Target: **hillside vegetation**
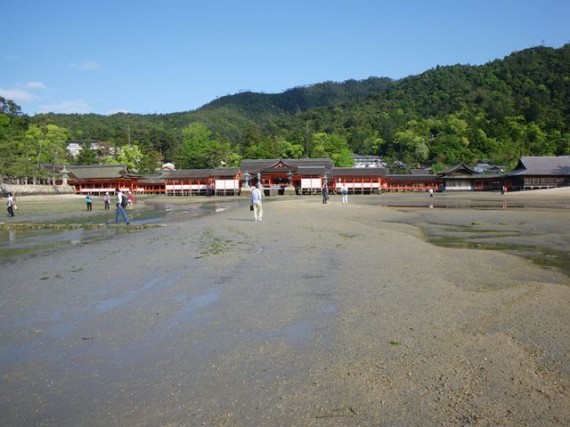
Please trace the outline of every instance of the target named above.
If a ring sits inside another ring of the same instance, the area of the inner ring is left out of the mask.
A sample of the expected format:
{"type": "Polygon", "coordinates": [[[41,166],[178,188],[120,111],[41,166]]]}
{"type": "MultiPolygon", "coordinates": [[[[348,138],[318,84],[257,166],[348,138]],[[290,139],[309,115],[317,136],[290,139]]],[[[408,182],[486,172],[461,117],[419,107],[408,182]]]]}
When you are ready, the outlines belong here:
{"type": "Polygon", "coordinates": [[[0,99],[0,145],[8,155],[0,161],[3,176],[31,176],[39,173],[37,166],[42,163],[78,163],[121,162],[142,173],[152,172],[161,162],[173,161],[179,169],[238,165],[241,158],[331,157],[337,166],[351,166],[352,154],[383,156],[389,165],[397,159],[409,167],[431,166],[436,170],[458,162],[472,163],[481,158],[511,166],[523,155],[570,155],[570,44],[560,48],[536,47],[524,50],[480,66],[462,65],[439,67],[400,80],[372,77],[362,81],[326,82],[305,87],[298,87],[276,94],[245,92],[219,98],[194,111],[157,115],[117,114],[108,116],[96,115],[43,114],[30,117],[21,114],[19,106],[8,100],[0,99]],[[80,142],[84,148],[77,159],[66,156],[65,146],[69,141],[80,142]],[[95,150],[89,149],[91,142],[98,142],[95,150]]]}

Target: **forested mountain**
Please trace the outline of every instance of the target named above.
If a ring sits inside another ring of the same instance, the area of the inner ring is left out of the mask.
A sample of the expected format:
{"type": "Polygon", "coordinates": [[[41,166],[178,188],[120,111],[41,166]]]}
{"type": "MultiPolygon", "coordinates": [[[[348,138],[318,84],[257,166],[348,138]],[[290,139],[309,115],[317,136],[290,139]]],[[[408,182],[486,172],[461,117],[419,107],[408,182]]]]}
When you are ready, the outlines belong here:
{"type": "MultiPolygon", "coordinates": [[[[488,159],[511,166],[523,155],[553,155],[570,154],[570,44],[559,48],[537,47],[518,52],[480,66],[460,65],[439,67],[399,80],[372,77],[361,81],[329,82],[294,88],[278,94],[245,92],[219,98],[194,111],[157,115],[116,114],[111,116],[87,115],[45,114],[28,117],[20,115],[18,106],[0,98],[0,145],[20,156],[48,163],[63,162],[84,163],[121,161],[142,172],[152,171],[160,162],[174,161],[178,168],[213,167],[220,164],[237,165],[241,158],[331,157],[337,166],[350,166],[352,153],[382,156],[388,161],[400,160],[410,167],[433,166],[435,170],[462,161],[469,164],[479,159],[488,159]],[[77,159],[64,159],[65,153],[60,150],[61,141],[82,142],[85,148],[77,159]],[[90,152],[87,142],[101,141],[99,152],[90,152]]],[[[0,164],[4,175],[11,176],[22,174],[3,159],[0,164]]]]}

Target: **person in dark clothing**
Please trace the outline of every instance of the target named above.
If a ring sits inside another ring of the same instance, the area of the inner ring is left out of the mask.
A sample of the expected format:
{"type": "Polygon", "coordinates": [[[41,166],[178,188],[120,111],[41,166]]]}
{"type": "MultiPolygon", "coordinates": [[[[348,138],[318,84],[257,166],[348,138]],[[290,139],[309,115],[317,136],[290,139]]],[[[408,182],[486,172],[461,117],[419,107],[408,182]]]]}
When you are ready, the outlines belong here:
{"type": "Polygon", "coordinates": [[[327,204],[329,198],[329,194],[328,187],[325,183],[322,188],[322,192],[323,204],[327,204]]]}

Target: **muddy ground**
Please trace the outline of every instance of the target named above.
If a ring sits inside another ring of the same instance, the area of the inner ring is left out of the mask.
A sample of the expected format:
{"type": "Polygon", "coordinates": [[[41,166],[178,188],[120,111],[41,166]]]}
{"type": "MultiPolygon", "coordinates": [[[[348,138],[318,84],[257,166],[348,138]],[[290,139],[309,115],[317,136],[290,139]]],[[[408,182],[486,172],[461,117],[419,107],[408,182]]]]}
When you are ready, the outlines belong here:
{"type": "MultiPolygon", "coordinates": [[[[223,198],[210,215],[196,216],[193,209],[180,209],[198,198],[141,199],[133,213],[133,227],[107,225],[105,239],[81,241],[29,253],[4,254],[0,266],[0,362],[1,366],[0,425],[93,426],[125,425],[134,426],[444,426],[570,426],[570,282],[567,263],[570,244],[570,195],[567,191],[508,194],[483,194],[390,195],[350,197],[347,207],[335,196],[324,206],[318,197],[279,198],[265,201],[263,222],[255,222],[247,205],[223,198]],[[137,216],[150,206],[160,206],[174,216],[163,216],[160,227],[137,227],[137,216]]],[[[80,200],[67,196],[56,201],[21,197],[16,219],[22,223],[85,222],[80,200]]]]}

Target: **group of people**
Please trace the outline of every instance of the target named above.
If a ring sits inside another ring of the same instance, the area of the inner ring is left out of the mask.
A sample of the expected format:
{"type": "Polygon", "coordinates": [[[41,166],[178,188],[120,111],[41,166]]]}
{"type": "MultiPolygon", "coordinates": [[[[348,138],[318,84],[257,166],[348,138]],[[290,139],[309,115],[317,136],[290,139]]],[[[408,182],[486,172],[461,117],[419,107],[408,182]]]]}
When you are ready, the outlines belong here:
{"type": "MultiPolygon", "coordinates": [[[[131,210],[134,199],[132,193],[125,195],[118,187],[115,191],[116,197],[116,206],[115,223],[120,223],[121,216],[128,226],[130,223],[124,205],[128,205],[131,210]],[[127,203],[122,203],[125,196],[127,199],[127,203]]],[[[251,210],[254,212],[254,221],[262,221],[263,217],[263,204],[262,202],[263,194],[260,188],[254,187],[251,192],[250,201],[251,210]]],[[[9,192],[8,197],[7,206],[8,216],[14,217],[15,202],[12,194],[9,192]]],[[[348,204],[348,191],[345,185],[341,186],[342,204],[348,204]]],[[[329,195],[328,188],[325,184],[322,189],[323,204],[328,203],[329,195]]],[[[110,196],[108,191],[103,198],[105,210],[110,210],[110,196]]],[[[87,207],[87,211],[92,211],[93,198],[88,194],[85,199],[87,207]]]]}
{"type": "MultiPolygon", "coordinates": [[[[258,186],[252,188],[250,199],[250,208],[254,214],[254,222],[262,221],[263,215],[263,202],[262,204],[263,192],[258,186]]],[[[329,194],[328,187],[325,183],[321,189],[323,204],[327,204],[329,198],[329,194]]],[[[342,204],[348,204],[348,190],[344,183],[341,187],[342,204]]]]}
{"type": "MultiPolygon", "coordinates": [[[[130,224],[128,217],[125,210],[126,205],[131,210],[134,202],[134,197],[132,193],[128,191],[128,195],[123,193],[118,187],[115,191],[116,197],[116,210],[115,221],[117,224],[120,223],[120,217],[122,217],[127,225],[130,224]],[[123,198],[127,199],[125,204],[123,198]]],[[[106,192],[103,198],[104,206],[105,211],[111,210],[110,209],[111,198],[109,192],[106,192]]],[[[92,211],[93,200],[90,194],[88,194],[85,199],[87,207],[87,211],[92,211]]]]}
{"type": "MultiPolygon", "coordinates": [[[[121,192],[122,197],[127,197],[127,205],[128,209],[132,209],[134,201],[134,197],[130,190],[126,196],[121,192]]],[[[103,198],[104,206],[104,210],[110,210],[110,206],[111,198],[109,192],[106,192],[103,198]]],[[[92,207],[93,201],[92,196],[88,194],[85,199],[87,211],[92,211],[92,207]]],[[[119,190],[120,189],[115,189],[117,195],[119,190]]]]}
{"type": "MultiPolygon", "coordinates": [[[[341,187],[340,191],[342,198],[342,204],[348,204],[348,189],[344,183],[341,187]]],[[[327,203],[329,199],[329,194],[328,185],[324,184],[321,190],[323,204],[327,204],[327,203]]]]}

